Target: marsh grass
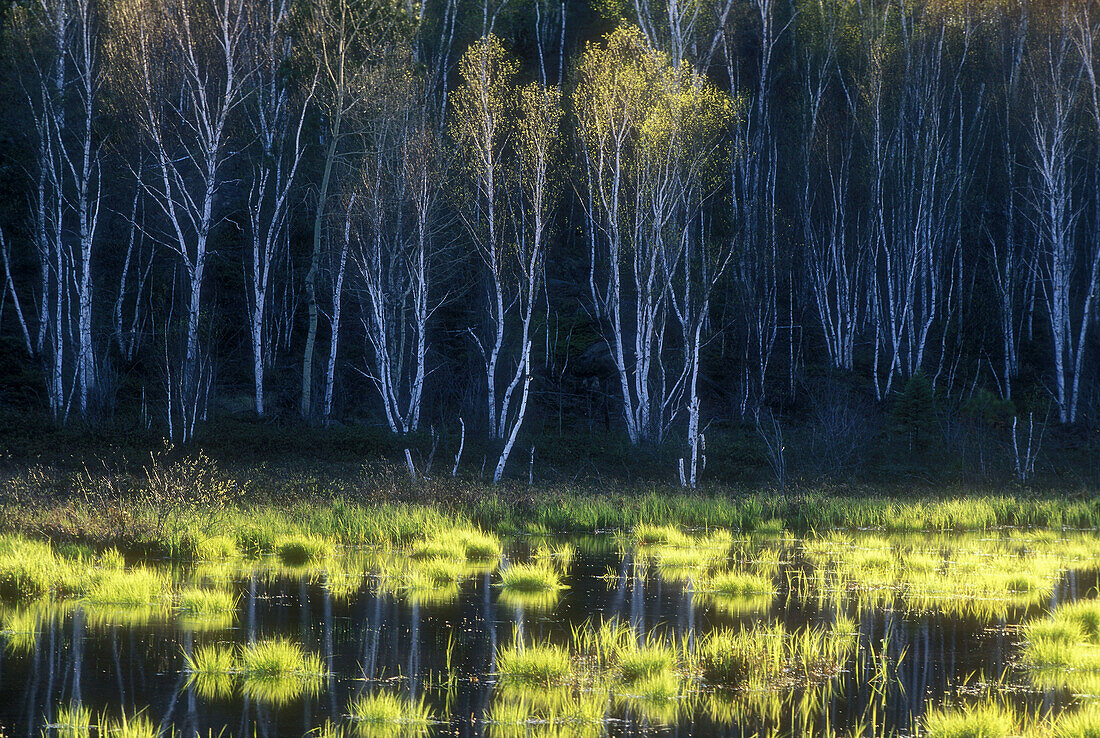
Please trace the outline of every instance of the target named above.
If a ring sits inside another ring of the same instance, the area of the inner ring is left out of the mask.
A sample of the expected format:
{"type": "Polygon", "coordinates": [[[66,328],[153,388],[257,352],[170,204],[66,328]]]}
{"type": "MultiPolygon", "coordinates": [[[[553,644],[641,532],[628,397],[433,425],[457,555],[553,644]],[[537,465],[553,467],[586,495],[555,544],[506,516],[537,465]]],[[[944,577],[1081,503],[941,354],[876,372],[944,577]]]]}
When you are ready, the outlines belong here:
{"type": "Polygon", "coordinates": [[[59,710],[55,723],[51,726],[53,730],[52,735],[58,738],[87,738],[91,735],[92,727],[92,713],[88,708],[81,705],[72,704],[59,710]]]}
{"type": "Polygon", "coordinates": [[[501,585],[505,591],[532,593],[549,592],[563,588],[558,570],[551,566],[539,562],[528,564],[514,564],[501,571],[501,585]]]}
{"type": "Polygon", "coordinates": [[[677,663],[677,651],[670,646],[654,642],[644,645],[617,649],[616,655],[621,681],[630,684],[671,674],[677,663]]]}
{"type": "Polygon", "coordinates": [[[759,625],[739,630],[724,628],[713,631],[702,639],[694,656],[701,675],[707,682],[720,686],[743,686],[750,689],[762,690],[819,684],[838,675],[857,648],[858,638],[853,626],[846,621],[838,621],[831,630],[810,626],[791,632],[780,623],[759,625]]]}
{"type": "Polygon", "coordinates": [[[280,561],[289,566],[304,566],[318,562],[334,554],[334,547],[331,542],[318,537],[302,535],[294,535],[281,539],[276,543],[275,548],[280,561]]]}
{"type": "Polygon", "coordinates": [[[319,678],[327,674],[318,656],[304,652],[300,645],[285,639],[277,638],[260,641],[243,646],[239,652],[240,669],[246,677],[259,678],[277,678],[288,677],[319,678]]]}
{"type": "Polygon", "coordinates": [[[191,675],[209,675],[234,674],[239,671],[236,651],[234,647],[213,644],[196,647],[191,655],[185,654],[185,668],[191,675]]]}
{"type": "Polygon", "coordinates": [[[749,597],[760,595],[772,595],[776,591],[771,578],[737,571],[724,571],[700,578],[696,583],[696,590],[728,598],[749,597]]]}
{"type": "Polygon", "coordinates": [[[306,695],[319,693],[326,671],[319,657],[305,652],[299,645],[285,639],[275,638],[236,647],[216,644],[198,647],[191,655],[185,655],[185,668],[189,675],[188,682],[201,695],[209,699],[229,698],[238,682],[243,696],[269,704],[282,705],[306,695]]]}
{"type": "Polygon", "coordinates": [[[84,594],[84,600],[94,605],[133,606],[151,605],[163,602],[171,596],[171,583],[166,573],[144,566],[139,566],[128,570],[104,570],[90,583],[84,594]]]}
{"type": "Polygon", "coordinates": [[[922,736],[926,738],[1008,738],[1019,734],[1019,727],[1015,714],[1004,706],[996,703],[985,703],[954,709],[946,708],[931,711],[924,717],[922,736]]]}
{"type": "Polygon", "coordinates": [[[124,714],[116,721],[108,722],[103,735],[113,738],[156,738],[161,734],[159,729],[145,713],[140,713],[128,717],[124,714]]]}
{"type": "Polygon", "coordinates": [[[178,595],[178,605],[181,610],[190,615],[203,616],[218,615],[236,612],[239,598],[232,593],[222,590],[193,587],[188,587],[181,590],[178,595]]]}
{"type": "Polygon", "coordinates": [[[347,710],[349,719],[355,722],[373,725],[390,725],[427,726],[432,719],[430,710],[423,701],[415,703],[388,692],[378,692],[358,697],[349,704],[347,710]]]}
{"type": "Polygon", "coordinates": [[[1100,704],[1090,702],[1074,710],[1063,711],[1052,723],[1050,733],[1053,738],[1100,738],[1100,704]]]}
{"type": "Polygon", "coordinates": [[[0,597],[10,600],[18,600],[44,596],[56,590],[60,584],[62,571],[68,568],[67,564],[57,557],[48,543],[16,538],[10,538],[0,542],[0,597]]]}
{"type": "Polygon", "coordinates": [[[524,646],[519,645],[501,649],[497,654],[497,671],[503,679],[534,685],[548,686],[565,682],[570,676],[572,665],[571,657],[567,650],[559,646],[550,644],[524,646]]]}

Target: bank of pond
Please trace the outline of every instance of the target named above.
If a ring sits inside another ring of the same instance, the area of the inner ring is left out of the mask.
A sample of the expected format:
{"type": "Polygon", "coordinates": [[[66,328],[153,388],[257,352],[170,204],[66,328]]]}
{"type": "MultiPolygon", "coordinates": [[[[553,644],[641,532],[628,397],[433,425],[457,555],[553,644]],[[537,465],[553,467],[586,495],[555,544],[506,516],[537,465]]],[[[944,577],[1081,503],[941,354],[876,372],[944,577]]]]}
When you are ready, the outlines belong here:
{"type": "Polygon", "coordinates": [[[499,535],[458,522],[423,528],[381,543],[357,545],[295,530],[251,530],[192,537],[183,556],[168,558],[80,543],[53,543],[13,533],[0,538],[0,721],[4,735],[127,736],[185,735],[576,736],[675,734],[681,736],[1100,736],[1100,534],[1092,531],[998,528],[970,532],[849,530],[797,535],[764,525],[754,532],[648,524],[584,535],[499,535]]]}

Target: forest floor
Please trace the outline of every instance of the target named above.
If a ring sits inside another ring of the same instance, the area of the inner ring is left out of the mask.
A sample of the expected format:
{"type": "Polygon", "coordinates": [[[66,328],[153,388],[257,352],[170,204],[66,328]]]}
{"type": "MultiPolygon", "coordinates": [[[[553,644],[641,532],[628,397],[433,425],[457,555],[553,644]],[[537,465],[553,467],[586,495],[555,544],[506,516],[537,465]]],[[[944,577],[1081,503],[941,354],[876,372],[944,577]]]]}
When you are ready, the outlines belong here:
{"type": "Polygon", "coordinates": [[[676,462],[682,450],[673,447],[636,449],[610,433],[537,438],[532,465],[529,448],[512,457],[510,478],[495,488],[485,480],[492,452],[467,436],[457,473],[453,474],[459,437],[428,434],[400,441],[376,429],[350,425],[327,429],[239,420],[210,424],[193,443],[172,447],[156,433],[62,429],[32,416],[0,414],[0,530],[45,538],[187,556],[209,536],[264,536],[252,529],[293,531],[349,544],[397,542],[427,525],[469,524],[498,533],[554,534],[630,528],[646,523],[696,528],[721,527],[744,532],[874,528],[903,532],[926,530],[984,530],[998,526],[1100,528],[1100,503],[1089,445],[1056,438],[1047,442],[1048,453],[1064,461],[1060,468],[1048,467],[1028,485],[1014,480],[1001,443],[978,446],[985,469],[933,447],[907,452],[901,441],[886,438],[863,452],[871,461],[842,474],[825,473],[795,457],[781,483],[762,443],[747,431],[722,435],[711,443],[700,489],[687,491],[676,483],[676,462]],[[415,470],[411,476],[404,453],[407,448],[415,470]]]}

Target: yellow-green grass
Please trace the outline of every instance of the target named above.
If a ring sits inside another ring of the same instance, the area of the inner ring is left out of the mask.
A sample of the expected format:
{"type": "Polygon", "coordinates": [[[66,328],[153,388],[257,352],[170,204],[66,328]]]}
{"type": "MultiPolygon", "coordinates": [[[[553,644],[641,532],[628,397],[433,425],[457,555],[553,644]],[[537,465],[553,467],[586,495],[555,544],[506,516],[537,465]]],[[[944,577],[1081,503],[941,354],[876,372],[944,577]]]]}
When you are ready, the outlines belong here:
{"type": "Polygon", "coordinates": [[[260,641],[242,646],[239,653],[240,669],[246,677],[272,678],[297,676],[305,678],[322,677],[327,673],[319,657],[305,652],[299,644],[283,638],[274,638],[260,641]]]}
{"type": "Polygon", "coordinates": [[[165,572],[142,566],[127,570],[109,570],[101,572],[88,586],[84,595],[85,601],[94,605],[131,606],[150,605],[163,602],[170,596],[171,588],[169,578],[165,572]]]}
{"type": "Polygon", "coordinates": [[[427,726],[431,721],[431,711],[423,701],[415,703],[407,699],[388,692],[379,692],[361,696],[348,704],[348,717],[353,721],[373,725],[396,725],[427,726]]]}
{"type": "Polygon", "coordinates": [[[922,736],[926,738],[1008,738],[1019,734],[1016,716],[1004,706],[996,703],[985,703],[953,709],[949,708],[933,710],[924,716],[922,736]]]}
{"type": "Polygon", "coordinates": [[[222,614],[235,612],[238,604],[238,597],[232,593],[223,590],[194,587],[186,587],[178,593],[178,607],[184,612],[190,615],[201,616],[222,614]]]}
{"type": "Polygon", "coordinates": [[[669,646],[655,642],[644,645],[617,649],[616,658],[621,681],[629,684],[671,673],[677,662],[677,653],[675,649],[669,646]]]}
{"type": "Polygon", "coordinates": [[[212,644],[197,647],[190,655],[185,654],[185,669],[192,674],[233,674],[238,672],[239,668],[236,649],[231,646],[212,644]]]}
{"type": "Polygon", "coordinates": [[[541,563],[532,563],[530,564],[514,564],[501,571],[501,585],[506,591],[533,592],[547,592],[563,588],[558,570],[551,566],[541,563]]]}
{"type": "Polygon", "coordinates": [[[53,730],[52,734],[58,738],[86,738],[91,735],[92,725],[92,713],[88,708],[76,703],[59,709],[56,721],[52,724],[53,730]]]}
{"type": "Polygon", "coordinates": [[[114,738],[157,738],[160,734],[160,730],[144,712],[136,715],[128,716],[124,714],[119,720],[108,722],[104,735],[114,738]]]}
{"type": "Polygon", "coordinates": [[[696,590],[726,597],[744,597],[758,595],[770,595],[774,593],[775,588],[771,579],[767,577],[736,571],[725,571],[706,576],[697,581],[696,590]]]}
{"type": "Polygon", "coordinates": [[[525,646],[520,645],[500,649],[497,654],[497,669],[502,679],[536,685],[548,685],[559,684],[567,680],[570,676],[572,664],[570,655],[567,650],[559,646],[550,644],[525,646]]]}
{"type": "Polygon", "coordinates": [[[563,543],[541,544],[535,549],[532,558],[534,562],[546,564],[555,568],[564,575],[568,572],[576,554],[576,548],[573,544],[567,542],[563,543]]]}
{"type": "Polygon", "coordinates": [[[278,541],[275,548],[279,558],[283,563],[292,566],[303,566],[318,562],[333,554],[334,548],[332,543],[319,537],[302,535],[292,535],[278,541]]]}
{"type": "Polygon", "coordinates": [[[1064,711],[1052,722],[1050,734],[1054,738],[1100,738],[1100,704],[1090,702],[1076,709],[1064,711]]]}
{"type": "Polygon", "coordinates": [[[795,686],[828,679],[839,673],[854,651],[857,643],[857,636],[852,625],[846,621],[839,621],[832,629],[807,627],[791,632],[781,624],[758,625],[745,629],[722,628],[711,632],[701,640],[694,657],[704,680],[720,686],[745,686],[755,689],[772,689],[786,685],[795,686]]]}

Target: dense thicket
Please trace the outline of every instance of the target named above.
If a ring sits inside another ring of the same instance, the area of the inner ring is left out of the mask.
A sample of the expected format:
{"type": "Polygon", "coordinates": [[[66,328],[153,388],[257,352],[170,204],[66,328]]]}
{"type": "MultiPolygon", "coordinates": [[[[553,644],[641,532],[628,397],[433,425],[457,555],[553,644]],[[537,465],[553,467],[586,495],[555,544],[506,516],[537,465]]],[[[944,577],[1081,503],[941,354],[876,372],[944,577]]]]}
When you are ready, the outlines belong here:
{"type": "Polygon", "coordinates": [[[445,425],[493,446],[496,480],[522,435],[586,422],[623,431],[632,444],[677,444],[681,483],[694,485],[705,461],[705,429],[727,420],[754,423],[781,474],[783,413],[812,413],[833,442],[880,407],[919,445],[933,402],[952,406],[980,423],[1011,428],[1018,474],[1027,477],[1037,422],[1091,427],[1098,421],[1096,295],[1100,284],[1100,8],[1096,2],[1041,0],[616,0],[425,0],[33,0],[3,6],[0,75],[0,253],[3,404],[39,408],[60,423],[140,425],[186,441],[219,412],[377,423],[398,436],[445,425]]]}

